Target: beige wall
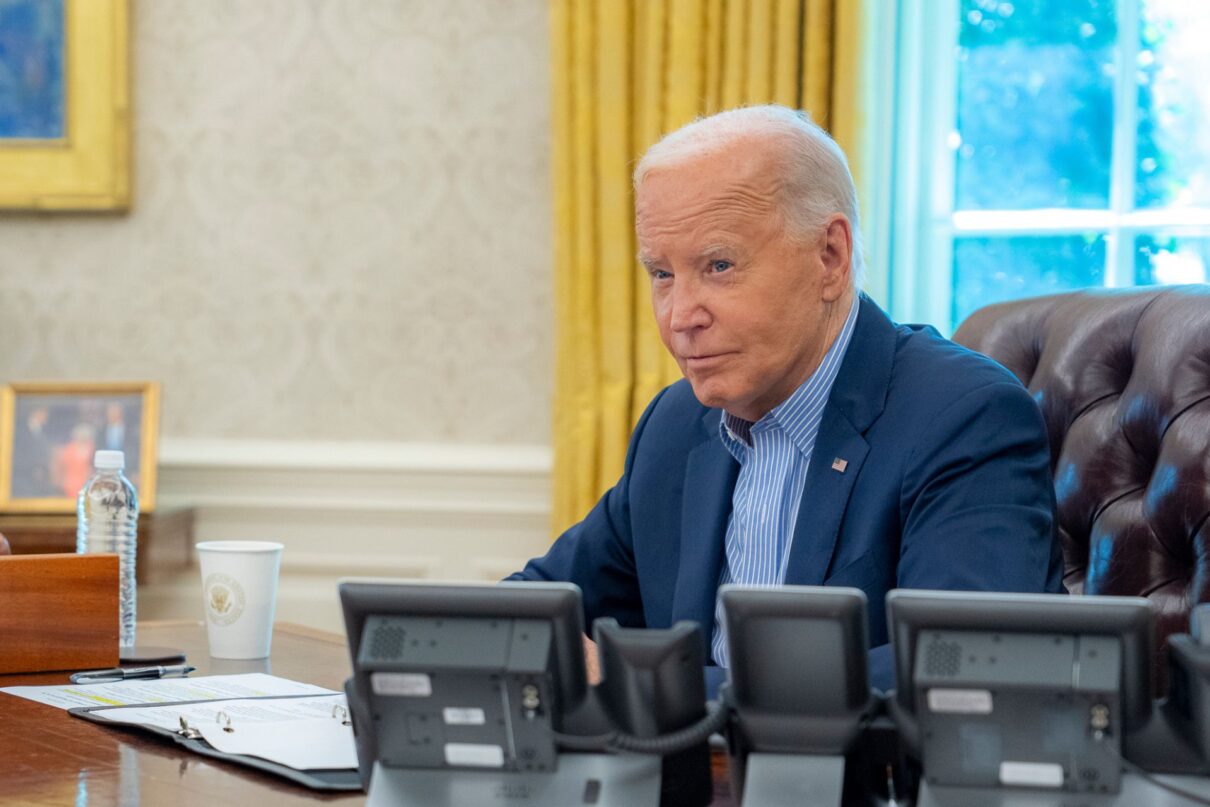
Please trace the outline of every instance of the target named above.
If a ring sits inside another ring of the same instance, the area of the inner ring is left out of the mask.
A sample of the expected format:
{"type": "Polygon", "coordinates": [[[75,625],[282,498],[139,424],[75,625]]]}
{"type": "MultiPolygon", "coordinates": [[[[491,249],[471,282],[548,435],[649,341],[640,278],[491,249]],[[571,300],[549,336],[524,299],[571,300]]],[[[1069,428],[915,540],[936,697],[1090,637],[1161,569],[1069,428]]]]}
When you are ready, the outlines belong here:
{"type": "Polygon", "coordinates": [[[544,0],[230,0],[133,0],[136,201],[127,217],[0,215],[0,380],[152,378],[164,383],[162,435],[179,438],[547,444],[552,350],[547,19],[544,0]]]}

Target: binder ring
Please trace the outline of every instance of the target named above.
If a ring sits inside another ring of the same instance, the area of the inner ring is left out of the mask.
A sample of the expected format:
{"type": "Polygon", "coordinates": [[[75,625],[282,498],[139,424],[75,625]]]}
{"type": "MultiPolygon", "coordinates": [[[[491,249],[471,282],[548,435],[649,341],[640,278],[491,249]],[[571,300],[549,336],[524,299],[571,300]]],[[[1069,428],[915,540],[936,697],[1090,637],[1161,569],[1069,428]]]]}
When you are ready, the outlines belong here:
{"type": "Polygon", "coordinates": [[[227,733],[234,733],[235,729],[231,725],[232,722],[230,716],[223,711],[218,711],[216,715],[216,722],[222,724],[222,730],[227,733]]]}
{"type": "Polygon", "coordinates": [[[339,704],[334,704],[332,710],[332,717],[340,719],[342,724],[348,726],[352,725],[347,708],[339,704]]]}

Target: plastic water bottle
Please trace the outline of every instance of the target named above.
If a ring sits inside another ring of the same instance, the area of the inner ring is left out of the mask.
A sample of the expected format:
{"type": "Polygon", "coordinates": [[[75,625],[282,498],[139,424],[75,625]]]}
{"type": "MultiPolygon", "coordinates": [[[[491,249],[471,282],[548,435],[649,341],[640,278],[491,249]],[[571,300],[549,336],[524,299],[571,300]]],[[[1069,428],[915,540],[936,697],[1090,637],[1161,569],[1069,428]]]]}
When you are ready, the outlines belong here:
{"type": "Polygon", "coordinates": [[[120,607],[120,646],[125,648],[135,645],[136,619],[136,568],[138,501],[136,490],[122,472],[125,464],[123,451],[97,450],[94,457],[95,472],[81,490],[78,497],[77,553],[115,553],[119,555],[120,607]]]}

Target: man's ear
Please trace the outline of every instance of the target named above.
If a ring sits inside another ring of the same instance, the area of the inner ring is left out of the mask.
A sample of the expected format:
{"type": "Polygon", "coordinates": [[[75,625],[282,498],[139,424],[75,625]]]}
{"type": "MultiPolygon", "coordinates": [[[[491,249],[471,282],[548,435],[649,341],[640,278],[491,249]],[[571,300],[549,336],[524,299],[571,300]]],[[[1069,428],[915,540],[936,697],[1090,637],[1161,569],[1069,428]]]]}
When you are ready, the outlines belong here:
{"type": "Polygon", "coordinates": [[[822,286],[821,290],[823,299],[827,302],[834,302],[842,297],[851,287],[852,257],[852,227],[846,216],[836,213],[830,218],[825,226],[821,255],[823,269],[822,286]]]}

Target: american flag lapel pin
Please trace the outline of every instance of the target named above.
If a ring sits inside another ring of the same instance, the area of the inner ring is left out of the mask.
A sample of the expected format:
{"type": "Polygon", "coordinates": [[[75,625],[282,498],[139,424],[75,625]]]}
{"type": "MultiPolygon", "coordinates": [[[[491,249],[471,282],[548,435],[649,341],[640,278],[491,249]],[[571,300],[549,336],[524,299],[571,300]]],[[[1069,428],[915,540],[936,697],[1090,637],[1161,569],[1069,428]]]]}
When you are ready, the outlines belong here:
{"type": "Polygon", "coordinates": [[[838,457],[833,460],[831,465],[831,469],[840,473],[844,473],[848,464],[847,460],[838,457]]]}

